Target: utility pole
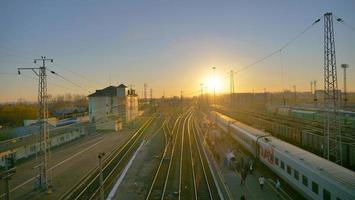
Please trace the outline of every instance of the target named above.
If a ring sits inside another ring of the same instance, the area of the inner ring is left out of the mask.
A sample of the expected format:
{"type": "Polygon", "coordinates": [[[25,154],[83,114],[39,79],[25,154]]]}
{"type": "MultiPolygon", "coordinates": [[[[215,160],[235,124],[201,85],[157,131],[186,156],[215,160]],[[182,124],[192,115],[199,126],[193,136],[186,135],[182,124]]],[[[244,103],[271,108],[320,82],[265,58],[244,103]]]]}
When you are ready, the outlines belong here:
{"type": "Polygon", "coordinates": [[[147,85],[148,84],[144,83],[144,99],[145,105],[147,102],[147,85]]]}
{"type": "Polygon", "coordinates": [[[311,81],[310,84],[310,93],[312,96],[313,92],[313,81],[311,81]]]}
{"type": "Polygon", "coordinates": [[[154,103],[153,102],[153,89],[151,87],[150,92],[150,104],[154,103]]]}
{"type": "Polygon", "coordinates": [[[294,103],[297,104],[297,96],[296,85],[293,85],[294,95],[294,103]]]}
{"type": "Polygon", "coordinates": [[[266,88],[263,89],[264,93],[264,104],[266,107],[267,101],[267,95],[266,88]]]}
{"type": "Polygon", "coordinates": [[[9,200],[11,199],[10,186],[9,181],[10,181],[12,176],[15,174],[16,170],[16,168],[14,167],[12,168],[11,168],[7,170],[0,175],[2,180],[4,180],[5,184],[5,192],[6,198],[4,199],[9,200]]]}
{"type": "Polygon", "coordinates": [[[337,73],[336,64],[335,43],[334,39],[333,18],[332,13],[325,13],[324,16],[324,110],[325,114],[324,129],[324,157],[329,160],[333,160],[337,163],[342,164],[342,142],[340,126],[338,112],[338,99],[339,91],[338,93],[337,73]]]}
{"type": "Polygon", "coordinates": [[[215,84],[216,80],[215,73],[216,67],[212,67],[213,71],[213,77],[214,81],[213,90],[213,104],[217,103],[215,101],[216,88],[216,84],[215,86],[216,82],[215,84]]]}
{"type": "Polygon", "coordinates": [[[204,103],[203,102],[203,83],[200,83],[200,104],[204,103]]]}
{"type": "Polygon", "coordinates": [[[105,154],[103,151],[101,154],[100,152],[98,156],[99,162],[100,182],[100,200],[104,200],[104,192],[103,177],[103,173],[102,160],[105,155],[105,154]]]}
{"type": "Polygon", "coordinates": [[[39,136],[40,150],[38,155],[42,157],[38,166],[39,168],[38,183],[38,187],[43,190],[47,190],[47,193],[51,193],[51,178],[49,170],[50,150],[50,142],[48,124],[48,103],[47,86],[46,61],[49,61],[53,63],[53,59],[49,59],[44,56],[40,56],[42,57],[38,59],[34,59],[35,65],[38,61],[42,61],[42,66],[38,68],[18,68],[18,74],[21,74],[21,70],[31,70],[39,77],[38,94],[39,115],[39,119],[40,131],[39,136]]]}
{"type": "Polygon", "coordinates": [[[234,72],[232,69],[230,72],[230,104],[232,107],[233,103],[234,88],[234,72]]]}
{"type": "Polygon", "coordinates": [[[317,96],[316,92],[317,88],[316,90],[316,85],[317,81],[315,79],[313,82],[314,97],[315,98],[313,98],[315,106],[317,106],[317,96]]]}
{"type": "Polygon", "coordinates": [[[341,64],[341,66],[343,69],[344,75],[343,73],[344,77],[343,80],[344,88],[343,95],[344,95],[343,99],[344,103],[344,106],[346,106],[348,100],[347,97],[347,86],[346,81],[347,83],[346,75],[346,71],[348,67],[349,69],[349,65],[347,64],[341,64]]]}

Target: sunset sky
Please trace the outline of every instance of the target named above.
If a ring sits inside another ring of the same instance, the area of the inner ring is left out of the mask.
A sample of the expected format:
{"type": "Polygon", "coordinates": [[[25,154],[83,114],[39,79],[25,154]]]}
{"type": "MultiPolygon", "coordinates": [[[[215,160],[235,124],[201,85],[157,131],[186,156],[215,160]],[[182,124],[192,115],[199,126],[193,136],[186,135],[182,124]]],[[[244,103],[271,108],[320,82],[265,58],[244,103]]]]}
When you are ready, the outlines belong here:
{"type": "MultiPolygon", "coordinates": [[[[199,88],[200,83],[205,83],[212,75],[212,66],[216,66],[216,75],[222,82],[221,92],[228,91],[228,71],[233,70],[237,71],[279,48],[306,28],[326,12],[332,12],[336,16],[342,18],[349,26],[334,22],[338,70],[339,90],[344,87],[340,63],[348,63],[350,67],[348,75],[348,89],[355,92],[355,1],[307,0],[290,1],[283,0],[235,1],[169,1],[165,0],[135,1],[95,1],[91,0],[71,1],[0,1],[0,102],[14,101],[20,98],[34,101],[37,97],[37,83],[32,72],[23,72],[26,76],[17,76],[17,67],[34,67],[33,59],[43,55],[54,59],[54,64],[48,63],[48,67],[82,87],[82,89],[53,75],[48,76],[49,93],[53,95],[71,93],[87,95],[89,91],[120,83],[133,86],[141,96],[144,82],[148,84],[148,88],[153,88],[155,98],[161,96],[164,90],[166,96],[179,95],[182,89],[186,95],[190,95],[199,88]]],[[[319,89],[323,87],[323,19],[280,54],[275,55],[253,67],[237,74],[235,87],[237,92],[261,92],[265,88],[269,91],[279,91],[297,86],[297,90],[309,90],[311,80],[317,80],[319,89]]]]}

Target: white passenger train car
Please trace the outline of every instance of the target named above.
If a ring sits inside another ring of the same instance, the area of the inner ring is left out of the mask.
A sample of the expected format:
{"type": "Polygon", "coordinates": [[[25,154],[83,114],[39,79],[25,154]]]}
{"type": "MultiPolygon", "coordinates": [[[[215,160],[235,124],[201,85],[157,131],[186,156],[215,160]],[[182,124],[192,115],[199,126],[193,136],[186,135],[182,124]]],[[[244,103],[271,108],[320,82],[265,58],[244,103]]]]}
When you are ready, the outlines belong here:
{"type": "MultiPolygon", "coordinates": [[[[13,156],[15,160],[20,160],[28,158],[35,155],[40,149],[40,144],[37,140],[37,135],[28,135],[30,136],[21,137],[25,139],[16,138],[9,140],[10,142],[18,140],[18,141],[12,144],[8,149],[0,151],[0,168],[5,166],[6,162],[5,161],[8,156],[13,156]]],[[[58,132],[52,134],[50,138],[50,143],[52,148],[59,146],[79,138],[85,135],[84,127],[80,127],[67,130],[61,127],[55,130],[58,132]]],[[[6,145],[5,143],[1,145],[6,145]]],[[[2,142],[6,143],[7,141],[2,142]]]]}
{"type": "Polygon", "coordinates": [[[243,146],[274,172],[308,199],[321,200],[351,200],[355,199],[355,174],[354,172],[336,164],[300,148],[273,137],[266,133],[236,121],[226,116],[216,112],[211,112],[211,115],[218,126],[225,130],[229,130],[233,137],[243,146]]]}

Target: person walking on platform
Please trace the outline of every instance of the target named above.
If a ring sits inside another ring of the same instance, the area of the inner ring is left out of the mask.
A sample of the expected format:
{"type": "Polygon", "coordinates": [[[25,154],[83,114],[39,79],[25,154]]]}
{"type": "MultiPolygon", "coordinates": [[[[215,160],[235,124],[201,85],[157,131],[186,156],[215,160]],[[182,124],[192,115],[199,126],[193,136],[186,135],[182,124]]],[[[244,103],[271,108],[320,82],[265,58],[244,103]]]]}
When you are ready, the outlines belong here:
{"type": "Polygon", "coordinates": [[[253,172],[253,161],[251,159],[249,169],[250,170],[250,174],[254,173],[253,172]]]}
{"type": "Polygon", "coordinates": [[[278,196],[279,195],[281,188],[281,184],[279,180],[280,179],[277,179],[275,185],[276,188],[278,192],[278,196]]]}
{"type": "Polygon", "coordinates": [[[242,170],[241,175],[241,181],[240,185],[244,185],[246,180],[246,172],[243,168],[242,170]]]}
{"type": "Polygon", "coordinates": [[[262,176],[259,177],[259,182],[261,190],[263,190],[264,182],[265,182],[265,178],[262,176]]]}

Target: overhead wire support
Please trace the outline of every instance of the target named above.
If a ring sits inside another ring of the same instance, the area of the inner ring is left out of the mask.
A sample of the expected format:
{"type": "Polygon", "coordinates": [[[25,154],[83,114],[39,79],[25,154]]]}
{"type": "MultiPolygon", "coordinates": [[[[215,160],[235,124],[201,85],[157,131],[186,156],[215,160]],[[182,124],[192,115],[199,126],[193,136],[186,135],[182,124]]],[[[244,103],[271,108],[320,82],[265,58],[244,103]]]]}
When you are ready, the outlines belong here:
{"type": "Polygon", "coordinates": [[[324,16],[324,111],[325,115],[324,120],[324,142],[323,147],[324,153],[324,157],[329,160],[334,160],[337,164],[342,164],[342,143],[340,124],[338,113],[339,89],[338,91],[337,72],[336,62],[335,43],[333,23],[333,17],[332,13],[325,13],[324,16]]]}
{"type": "Polygon", "coordinates": [[[38,61],[42,61],[42,66],[37,68],[18,68],[18,74],[20,75],[22,70],[30,70],[34,72],[38,76],[39,80],[38,85],[38,95],[39,117],[38,121],[40,130],[39,136],[40,150],[39,152],[40,160],[39,164],[37,166],[39,169],[38,182],[38,188],[47,191],[49,194],[51,191],[51,185],[52,179],[51,174],[49,170],[50,169],[49,165],[50,155],[50,143],[48,123],[48,102],[47,85],[46,62],[48,61],[53,62],[53,59],[46,58],[45,56],[40,56],[42,57],[38,59],[34,59],[35,65],[38,61]]]}

